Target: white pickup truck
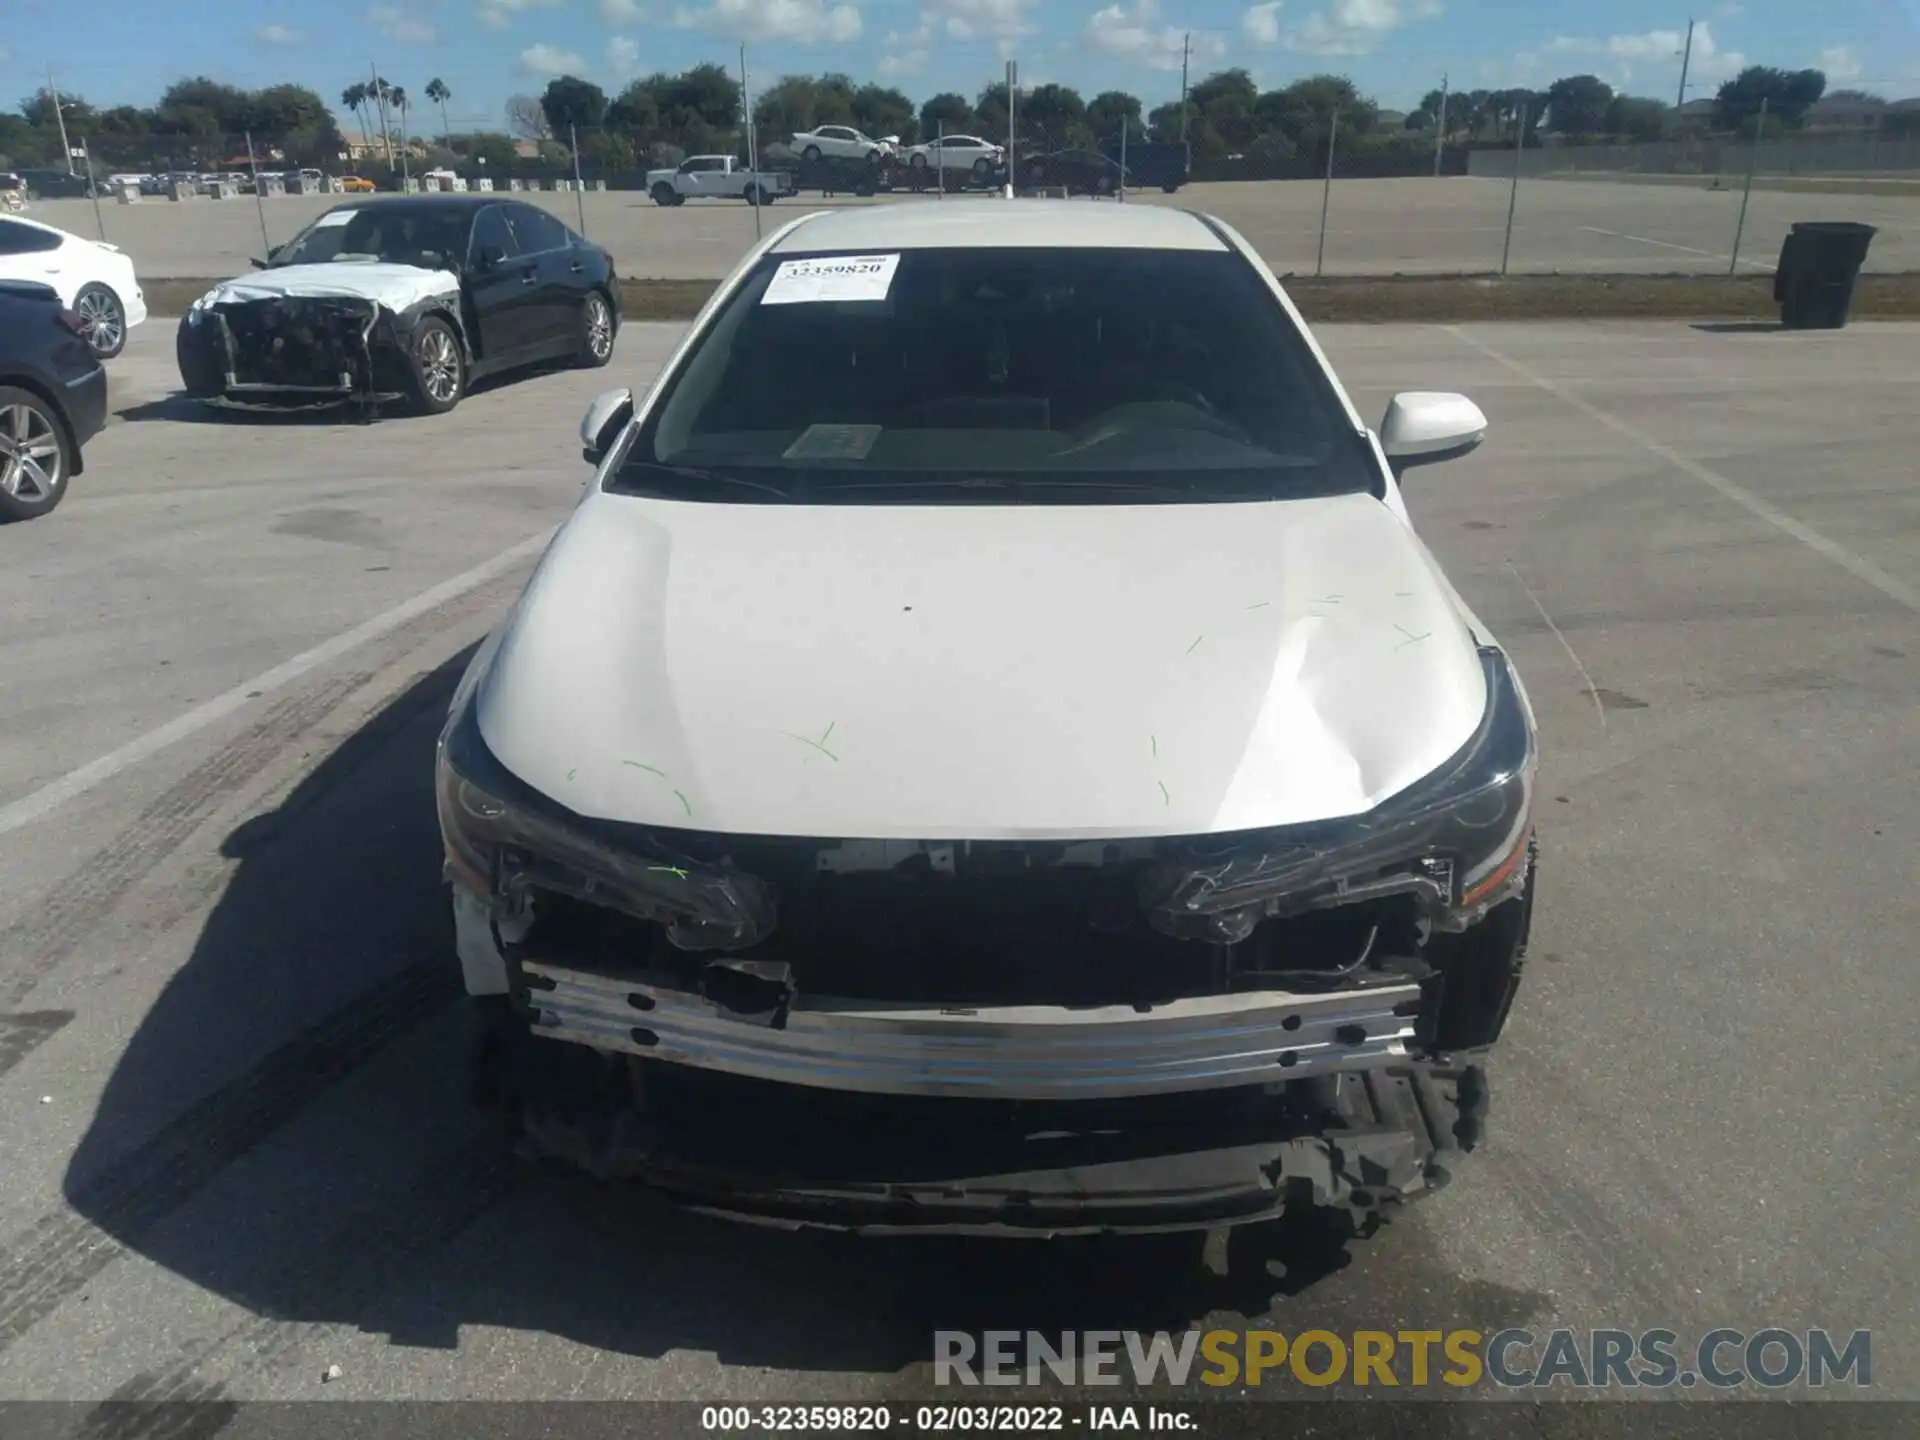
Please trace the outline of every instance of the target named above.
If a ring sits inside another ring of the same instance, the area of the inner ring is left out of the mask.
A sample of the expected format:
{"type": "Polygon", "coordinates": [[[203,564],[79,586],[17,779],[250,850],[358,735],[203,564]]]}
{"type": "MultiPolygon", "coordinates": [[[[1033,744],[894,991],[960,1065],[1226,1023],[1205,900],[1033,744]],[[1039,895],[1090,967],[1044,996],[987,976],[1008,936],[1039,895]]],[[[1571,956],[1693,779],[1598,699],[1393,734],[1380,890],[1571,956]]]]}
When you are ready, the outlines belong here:
{"type": "Polygon", "coordinates": [[[753,204],[768,204],[778,195],[794,193],[792,176],[783,172],[750,170],[743,163],[728,155],[701,155],[688,157],[677,168],[648,171],[647,190],[658,205],[680,205],[690,198],[711,197],[744,199],[753,204]]]}

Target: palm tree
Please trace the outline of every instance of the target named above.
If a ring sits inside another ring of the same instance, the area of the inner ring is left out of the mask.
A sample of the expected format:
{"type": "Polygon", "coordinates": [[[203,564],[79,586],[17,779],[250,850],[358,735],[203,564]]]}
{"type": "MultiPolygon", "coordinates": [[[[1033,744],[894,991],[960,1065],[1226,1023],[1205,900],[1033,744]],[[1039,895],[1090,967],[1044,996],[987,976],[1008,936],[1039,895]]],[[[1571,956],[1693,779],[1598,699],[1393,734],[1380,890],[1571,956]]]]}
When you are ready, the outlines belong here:
{"type": "Polygon", "coordinates": [[[407,173],[407,159],[409,152],[409,143],[407,113],[409,100],[403,87],[393,86],[388,89],[388,102],[399,117],[399,142],[401,153],[401,163],[403,175],[407,173]]]}
{"type": "Polygon", "coordinates": [[[426,85],[425,94],[430,103],[437,104],[442,111],[443,125],[443,141],[447,149],[451,151],[450,129],[447,117],[446,104],[452,93],[443,80],[436,76],[426,85]]]}
{"type": "Polygon", "coordinates": [[[341,102],[355,117],[361,128],[361,137],[364,144],[371,139],[372,130],[365,108],[370,96],[369,87],[364,83],[357,83],[346,88],[341,94],[341,102]]]}

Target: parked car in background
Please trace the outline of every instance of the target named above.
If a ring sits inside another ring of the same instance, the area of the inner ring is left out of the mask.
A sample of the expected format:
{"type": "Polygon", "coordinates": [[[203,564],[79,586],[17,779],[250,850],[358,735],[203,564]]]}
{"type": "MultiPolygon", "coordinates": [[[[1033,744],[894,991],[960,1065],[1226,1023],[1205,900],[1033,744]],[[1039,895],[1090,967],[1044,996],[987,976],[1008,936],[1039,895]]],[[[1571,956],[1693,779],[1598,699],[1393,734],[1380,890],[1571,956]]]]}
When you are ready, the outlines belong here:
{"type": "Polygon", "coordinates": [[[401,402],[430,415],[452,410],[476,377],[555,358],[598,367],[610,359],[621,315],[612,257],[545,210],[518,200],[483,194],[387,197],[330,209],[248,274],[220,284],[190,307],[176,334],[176,357],[185,391],[196,399],[236,406],[274,408],[401,402]]]}
{"type": "Polygon", "coordinates": [[[148,309],[131,259],[110,243],[90,240],[20,215],[0,217],[0,279],[31,281],[53,287],[63,304],[81,316],[88,344],[102,361],[121,354],[129,330],[145,321],[148,309]]]}
{"type": "Polygon", "coordinates": [[[377,188],[373,181],[357,175],[345,175],[340,178],[341,189],[346,193],[355,194],[370,194],[375,192],[377,188]]]}
{"type": "Polygon", "coordinates": [[[56,168],[30,168],[19,171],[31,195],[47,199],[70,198],[89,198],[95,194],[95,186],[87,177],[56,168]]]}
{"type": "Polygon", "coordinates": [[[983,178],[1000,169],[1005,164],[1005,149],[1000,146],[976,136],[950,134],[909,148],[904,152],[908,166],[913,169],[935,168],[943,173],[958,170],[983,178]]]}
{"type": "Polygon", "coordinates": [[[83,470],[83,445],[104,427],[107,408],[106,372],[84,337],[82,319],[64,305],[51,285],[0,279],[0,521],[33,519],[51,512],[63,499],[71,479],[83,470]]]}
{"type": "Polygon", "coordinates": [[[1119,163],[1096,151],[1083,149],[1067,149],[1028,157],[1020,161],[1016,176],[1020,183],[1038,188],[1064,188],[1071,194],[1112,194],[1121,188],[1123,172],[1130,180],[1130,171],[1124,172],[1119,163]]]}
{"type": "Polygon", "coordinates": [[[807,131],[794,132],[791,142],[793,150],[810,163],[824,159],[856,159],[876,164],[893,155],[897,148],[897,137],[875,140],[854,127],[839,125],[823,125],[807,131]]]}
{"type": "Polygon", "coordinates": [[[691,198],[723,198],[744,199],[751,204],[769,204],[779,195],[794,193],[793,176],[782,171],[757,171],[748,169],[744,163],[729,155],[688,156],[678,167],[647,171],[647,190],[658,205],[676,206],[691,198]]]}

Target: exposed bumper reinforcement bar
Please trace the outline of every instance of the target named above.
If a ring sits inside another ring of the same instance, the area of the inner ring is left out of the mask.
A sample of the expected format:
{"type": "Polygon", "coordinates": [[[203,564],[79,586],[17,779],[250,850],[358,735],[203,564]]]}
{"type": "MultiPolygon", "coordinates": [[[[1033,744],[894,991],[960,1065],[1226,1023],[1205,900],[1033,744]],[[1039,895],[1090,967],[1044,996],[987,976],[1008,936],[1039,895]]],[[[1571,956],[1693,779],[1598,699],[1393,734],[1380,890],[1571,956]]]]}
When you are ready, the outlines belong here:
{"type": "Polygon", "coordinates": [[[648,979],[607,976],[527,959],[528,1009],[536,1035],[684,1066],[800,1086],[877,1094],[1044,1100],[1083,1100],[1155,1095],[1282,1082],[1404,1063],[1421,997],[1419,986],[1404,982],[1322,995],[1267,991],[1173,1001],[1154,1005],[1077,1008],[1033,1005],[970,1008],[880,1004],[802,995],[768,1016],[740,1016],[700,994],[648,979]]]}

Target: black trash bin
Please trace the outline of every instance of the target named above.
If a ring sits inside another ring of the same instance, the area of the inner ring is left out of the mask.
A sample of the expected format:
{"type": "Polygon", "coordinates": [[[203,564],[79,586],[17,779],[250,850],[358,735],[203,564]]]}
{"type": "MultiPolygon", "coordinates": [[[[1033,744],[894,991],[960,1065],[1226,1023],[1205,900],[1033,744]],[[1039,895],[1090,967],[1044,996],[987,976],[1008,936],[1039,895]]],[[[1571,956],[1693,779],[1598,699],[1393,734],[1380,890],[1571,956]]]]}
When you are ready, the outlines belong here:
{"type": "Polygon", "coordinates": [[[1854,287],[1876,227],[1858,222],[1795,222],[1783,243],[1774,280],[1774,299],[1781,305],[1782,325],[1788,329],[1842,329],[1847,322],[1854,287]]]}

